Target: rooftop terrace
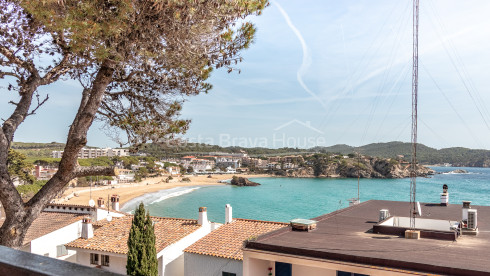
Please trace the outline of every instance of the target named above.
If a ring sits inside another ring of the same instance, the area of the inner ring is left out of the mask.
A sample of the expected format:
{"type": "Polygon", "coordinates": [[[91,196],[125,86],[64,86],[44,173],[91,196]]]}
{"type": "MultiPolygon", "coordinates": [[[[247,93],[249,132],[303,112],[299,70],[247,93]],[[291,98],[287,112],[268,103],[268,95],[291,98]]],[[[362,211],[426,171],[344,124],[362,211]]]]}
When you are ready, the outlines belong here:
{"type": "MultiPolygon", "coordinates": [[[[490,266],[487,259],[490,254],[490,206],[472,206],[473,209],[478,209],[478,225],[481,231],[475,236],[462,236],[455,241],[423,238],[416,240],[406,239],[397,235],[373,234],[373,226],[377,224],[379,219],[379,210],[387,208],[392,216],[403,217],[409,216],[409,202],[402,202],[372,200],[315,218],[318,222],[316,231],[292,231],[291,227],[285,228],[260,236],[257,240],[247,242],[245,250],[256,250],[297,256],[357,263],[367,265],[388,267],[430,273],[457,275],[490,275],[490,266]]],[[[422,213],[421,219],[452,221],[460,221],[462,214],[462,204],[451,204],[447,207],[429,203],[421,203],[422,213]]]]}

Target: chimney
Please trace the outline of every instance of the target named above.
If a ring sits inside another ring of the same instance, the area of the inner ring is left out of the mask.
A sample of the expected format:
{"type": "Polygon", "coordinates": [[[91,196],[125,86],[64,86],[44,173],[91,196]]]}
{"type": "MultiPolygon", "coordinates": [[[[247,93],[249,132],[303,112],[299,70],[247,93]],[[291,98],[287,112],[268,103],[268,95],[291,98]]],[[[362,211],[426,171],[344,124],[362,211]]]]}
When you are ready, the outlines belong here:
{"type": "Polygon", "coordinates": [[[116,193],[115,195],[112,195],[111,198],[112,209],[118,211],[119,211],[119,197],[116,193]]]}
{"type": "Polygon", "coordinates": [[[104,200],[102,197],[99,197],[97,200],[97,205],[99,208],[103,208],[105,207],[104,200]]]}
{"type": "Polygon", "coordinates": [[[443,193],[440,194],[440,205],[443,206],[447,206],[449,204],[449,200],[448,187],[445,183],[443,186],[443,193]]]}
{"type": "Polygon", "coordinates": [[[84,217],[82,221],[82,227],[81,238],[86,239],[94,238],[93,237],[93,227],[91,222],[91,218],[87,217],[84,217]]]}
{"type": "Polygon", "coordinates": [[[231,223],[232,221],[232,208],[230,204],[226,204],[225,207],[225,224],[231,223]]]}
{"type": "Polygon", "coordinates": [[[199,207],[199,211],[198,224],[202,226],[208,224],[209,222],[207,218],[207,208],[205,207],[199,207]]]}
{"type": "Polygon", "coordinates": [[[467,221],[468,217],[468,210],[472,208],[470,206],[471,202],[472,201],[463,201],[462,214],[462,219],[463,221],[467,221]]]}

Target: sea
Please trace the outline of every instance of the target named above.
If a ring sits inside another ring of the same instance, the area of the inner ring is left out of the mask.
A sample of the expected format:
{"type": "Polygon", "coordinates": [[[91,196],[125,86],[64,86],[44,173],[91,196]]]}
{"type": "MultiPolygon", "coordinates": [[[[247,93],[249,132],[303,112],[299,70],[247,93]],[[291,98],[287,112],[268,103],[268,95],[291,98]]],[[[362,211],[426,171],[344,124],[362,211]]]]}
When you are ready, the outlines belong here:
{"type": "MultiPolygon", "coordinates": [[[[142,201],[152,216],[198,219],[198,207],[207,207],[208,220],[223,223],[225,218],[225,205],[230,204],[233,209],[233,217],[250,219],[287,222],[296,218],[312,218],[349,206],[348,199],[357,197],[358,180],[350,178],[272,178],[250,178],[261,186],[249,187],[237,187],[232,185],[195,187],[180,187],[147,194],[129,201],[123,206],[122,211],[132,212],[142,201]]],[[[473,205],[490,205],[490,168],[450,167],[430,167],[439,173],[427,178],[420,177],[416,179],[416,201],[431,203],[439,203],[443,185],[448,184],[449,200],[450,204],[461,204],[463,200],[471,200],[473,205]],[[451,173],[458,169],[463,169],[469,173],[451,173]]],[[[361,179],[359,187],[360,198],[361,202],[373,199],[381,200],[410,201],[410,179],[361,179]]]]}

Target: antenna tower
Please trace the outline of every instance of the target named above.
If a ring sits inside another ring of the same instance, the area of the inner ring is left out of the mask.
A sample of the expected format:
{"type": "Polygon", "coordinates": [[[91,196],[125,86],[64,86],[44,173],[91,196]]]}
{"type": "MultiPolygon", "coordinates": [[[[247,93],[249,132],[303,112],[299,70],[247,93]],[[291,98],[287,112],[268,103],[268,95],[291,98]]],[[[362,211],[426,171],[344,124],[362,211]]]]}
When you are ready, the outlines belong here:
{"type": "Polygon", "coordinates": [[[413,3],[413,57],[412,80],[412,118],[411,141],[411,159],[410,178],[411,176],[410,185],[410,228],[413,230],[415,227],[416,203],[416,183],[417,161],[416,157],[417,145],[417,119],[418,87],[418,41],[419,19],[419,0],[414,0],[413,3]]]}

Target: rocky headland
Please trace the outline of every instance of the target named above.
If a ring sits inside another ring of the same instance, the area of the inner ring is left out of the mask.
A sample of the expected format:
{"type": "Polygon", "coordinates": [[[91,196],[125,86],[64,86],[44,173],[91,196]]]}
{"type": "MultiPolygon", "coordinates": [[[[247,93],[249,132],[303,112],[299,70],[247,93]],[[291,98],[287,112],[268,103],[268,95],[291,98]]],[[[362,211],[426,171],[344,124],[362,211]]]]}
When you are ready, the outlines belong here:
{"type": "Polygon", "coordinates": [[[232,185],[241,186],[257,186],[261,184],[248,180],[247,178],[241,177],[233,176],[231,182],[232,185]]]}
{"type": "MultiPolygon", "coordinates": [[[[316,160],[308,165],[300,168],[272,171],[272,173],[278,176],[305,178],[323,177],[327,178],[332,177],[357,178],[358,174],[362,178],[405,178],[410,177],[410,164],[401,162],[395,159],[371,157],[366,157],[359,160],[354,158],[329,160],[316,160]]],[[[427,167],[418,164],[417,169],[417,176],[422,177],[426,177],[435,174],[435,171],[427,167]]]]}

